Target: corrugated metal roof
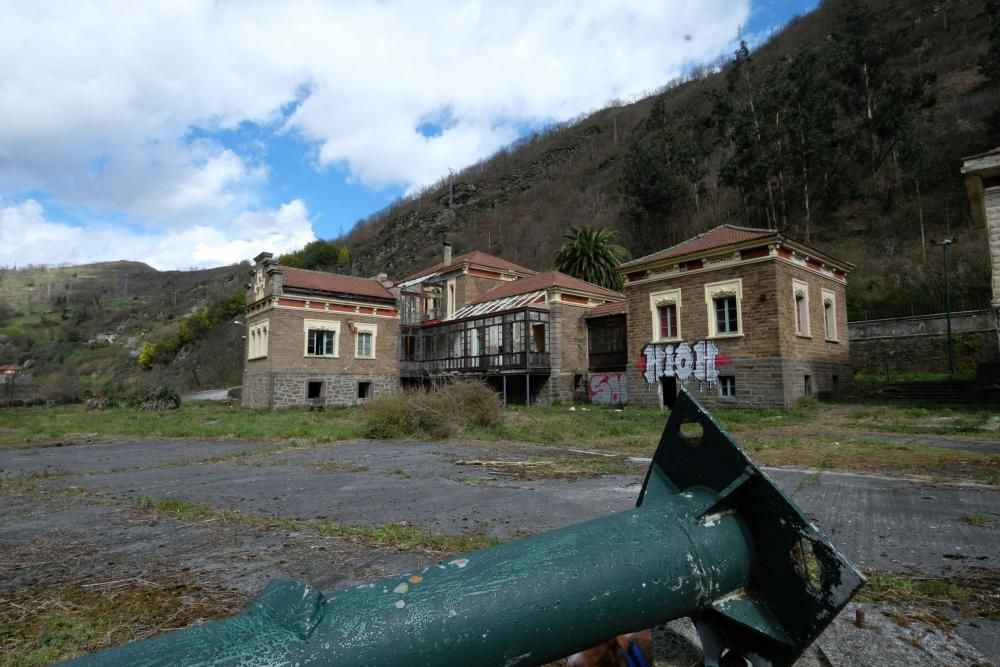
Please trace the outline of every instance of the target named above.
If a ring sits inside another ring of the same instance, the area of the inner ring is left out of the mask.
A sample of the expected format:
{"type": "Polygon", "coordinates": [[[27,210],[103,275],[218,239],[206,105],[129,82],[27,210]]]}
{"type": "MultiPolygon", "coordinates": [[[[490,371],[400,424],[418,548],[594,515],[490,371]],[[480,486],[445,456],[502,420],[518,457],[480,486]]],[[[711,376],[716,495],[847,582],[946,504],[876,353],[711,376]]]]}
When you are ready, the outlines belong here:
{"type": "Polygon", "coordinates": [[[498,313],[525,307],[540,297],[544,298],[545,290],[535,291],[494,300],[466,305],[459,309],[450,317],[446,318],[447,321],[498,313]]]}
{"type": "Polygon", "coordinates": [[[395,300],[393,294],[375,280],[329,273],[286,267],[280,267],[284,275],[284,285],[291,288],[341,294],[345,294],[391,300],[395,300]]]}

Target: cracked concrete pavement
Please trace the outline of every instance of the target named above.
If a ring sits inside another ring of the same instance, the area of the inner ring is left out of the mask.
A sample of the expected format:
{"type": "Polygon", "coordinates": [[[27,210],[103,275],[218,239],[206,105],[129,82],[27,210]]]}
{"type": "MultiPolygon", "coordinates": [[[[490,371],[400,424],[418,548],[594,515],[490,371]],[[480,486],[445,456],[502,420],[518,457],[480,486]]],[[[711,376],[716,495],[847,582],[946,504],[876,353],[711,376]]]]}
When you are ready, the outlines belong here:
{"type": "MultiPolygon", "coordinates": [[[[18,586],[40,576],[106,577],[152,567],[182,568],[246,595],[259,591],[268,579],[279,576],[307,580],[327,591],[374,576],[404,571],[430,559],[426,554],[373,549],[316,535],[137,515],[129,509],[140,496],[169,497],[265,516],[328,520],[358,526],[405,521],[441,533],[480,532],[504,538],[556,528],[633,507],[645,467],[639,460],[634,473],[571,480],[547,479],[524,481],[491,474],[487,469],[456,465],[455,458],[523,458],[542,455],[551,448],[523,445],[365,441],[282,447],[269,443],[183,439],[123,439],[68,446],[0,450],[0,479],[25,480],[50,491],[73,486],[83,494],[40,497],[0,493],[0,589],[18,586]],[[23,562],[17,557],[41,543],[64,544],[66,560],[45,564],[23,562]]],[[[895,572],[917,571],[936,577],[970,566],[1000,568],[1000,494],[987,487],[929,484],[925,481],[846,473],[770,469],[766,472],[796,501],[858,567],[895,572]],[[990,516],[990,525],[976,526],[962,519],[972,513],[990,516]]],[[[960,622],[955,632],[986,659],[999,660],[998,623],[978,618],[978,627],[960,622]]],[[[849,652],[838,661],[826,656],[828,664],[851,664],[849,652]]]]}

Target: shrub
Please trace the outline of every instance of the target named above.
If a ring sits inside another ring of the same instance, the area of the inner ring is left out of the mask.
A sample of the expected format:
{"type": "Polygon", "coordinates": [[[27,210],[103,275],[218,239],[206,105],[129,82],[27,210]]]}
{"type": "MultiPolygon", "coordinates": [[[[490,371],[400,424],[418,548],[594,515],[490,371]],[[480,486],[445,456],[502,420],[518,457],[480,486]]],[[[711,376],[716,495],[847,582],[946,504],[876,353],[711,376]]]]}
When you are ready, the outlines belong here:
{"type": "Polygon", "coordinates": [[[118,408],[127,407],[142,410],[151,410],[156,411],[173,410],[179,408],[181,403],[180,395],[174,388],[166,386],[158,387],[143,387],[126,394],[120,391],[111,390],[100,394],[87,394],[84,399],[87,410],[98,411],[110,408],[118,408]]]}
{"type": "Polygon", "coordinates": [[[167,386],[141,388],[130,394],[127,400],[127,405],[141,410],[151,410],[156,411],[173,410],[179,408],[181,403],[180,395],[174,388],[167,386]]]}
{"type": "Polygon", "coordinates": [[[366,437],[387,439],[409,437],[450,438],[460,434],[470,426],[494,426],[502,423],[502,408],[500,399],[493,389],[481,382],[463,380],[454,382],[432,390],[408,389],[367,402],[361,410],[366,437]]]}

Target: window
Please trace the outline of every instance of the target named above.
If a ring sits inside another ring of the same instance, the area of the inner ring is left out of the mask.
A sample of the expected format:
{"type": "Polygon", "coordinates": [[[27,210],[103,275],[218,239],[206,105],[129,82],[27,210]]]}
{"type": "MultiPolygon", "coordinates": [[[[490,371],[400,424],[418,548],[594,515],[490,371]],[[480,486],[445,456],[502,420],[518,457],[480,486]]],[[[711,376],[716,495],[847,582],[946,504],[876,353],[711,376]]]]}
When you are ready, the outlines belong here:
{"type": "Polygon", "coordinates": [[[375,342],[377,331],[377,325],[371,324],[364,323],[352,325],[355,333],[355,358],[375,359],[375,342]]]}
{"type": "Polygon", "coordinates": [[[546,342],[546,327],[544,323],[535,323],[531,325],[531,352],[538,352],[543,353],[547,351],[546,342]]]}
{"type": "Polygon", "coordinates": [[[313,400],[322,398],[323,385],[324,383],[320,381],[311,381],[307,383],[307,399],[313,400]]]}
{"type": "Polygon", "coordinates": [[[327,330],[317,330],[313,329],[308,331],[307,354],[313,356],[335,356],[336,342],[336,332],[327,330]]]}
{"type": "Polygon", "coordinates": [[[372,382],[368,381],[362,381],[358,382],[357,389],[357,398],[360,400],[365,400],[370,398],[372,390],[372,382]]]}
{"type": "Polygon", "coordinates": [[[719,375],[719,384],[720,396],[727,397],[735,397],[736,393],[736,389],[735,376],[723,376],[719,375]]]}
{"type": "Polygon", "coordinates": [[[265,320],[253,324],[248,327],[247,359],[254,359],[267,357],[268,353],[268,343],[269,321],[265,320]]]}
{"type": "Polygon", "coordinates": [[[837,341],[836,302],[836,296],[834,292],[830,290],[824,289],[821,292],[823,301],[824,325],[825,338],[829,341],[837,341]]]}
{"type": "Polygon", "coordinates": [[[306,319],[302,321],[305,337],[304,356],[339,357],[339,340],[340,322],[336,321],[306,319]]]}
{"type": "Polygon", "coordinates": [[[416,357],[416,337],[410,334],[402,335],[401,354],[401,360],[406,361],[413,361],[416,357]]]}
{"type": "Polygon", "coordinates": [[[793,280],[792,284],[795,326],[796,335],[806,337],[811,336],[809,316],[809,295],[808,284],[799,280],[793,280]]]}
{"type": "Polygon", "coordinates": [[[681,336],[680,325],[681,289],[650,293],[650,308],[652,316],[652,334],[653,340],[680,340],[681,336]]]}
{"type": "Polygon", "coordinates": [[[716,313],[716,330],[717,334],[728,333],[738,333],[739,327],[736,296],[728,296],[726,297],[720,297],[714,300],[716,313]]]}
{"type": "Polygon", "coordinates": [[[452,317],[457,307],[456,298],[456,282],[454,278],[446,282],[446,317],[452,317]]]}
{"type": "Polygon", "coordinates": [[[737,279],[729,281],[706,284],[704,288],[709,328],[709,337],[738,336],[743,334],[741,313],[742,293],[742,279],[737,279]]]}

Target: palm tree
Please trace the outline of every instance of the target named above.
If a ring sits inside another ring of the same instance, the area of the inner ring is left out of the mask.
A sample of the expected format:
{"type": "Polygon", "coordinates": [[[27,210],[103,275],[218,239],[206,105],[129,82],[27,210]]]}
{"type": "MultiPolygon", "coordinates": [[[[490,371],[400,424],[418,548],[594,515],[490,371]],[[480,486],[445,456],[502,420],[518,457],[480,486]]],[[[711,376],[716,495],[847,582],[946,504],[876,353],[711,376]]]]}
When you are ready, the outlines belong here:
{"type": "Polygon", "coordinates": [[[608,227],[591,228],[581,227],[570,227],[564,236],[566,240],[554,257],[554,265],[557,270],[580,279],[614,290],[621,290],[623,283],[622,277],[617,271],[618,265],[631,257],[629,251],[622,246],[613,242],[619,233],[615,229],[608,227]]]}

